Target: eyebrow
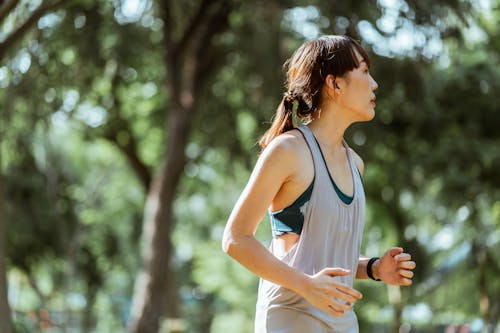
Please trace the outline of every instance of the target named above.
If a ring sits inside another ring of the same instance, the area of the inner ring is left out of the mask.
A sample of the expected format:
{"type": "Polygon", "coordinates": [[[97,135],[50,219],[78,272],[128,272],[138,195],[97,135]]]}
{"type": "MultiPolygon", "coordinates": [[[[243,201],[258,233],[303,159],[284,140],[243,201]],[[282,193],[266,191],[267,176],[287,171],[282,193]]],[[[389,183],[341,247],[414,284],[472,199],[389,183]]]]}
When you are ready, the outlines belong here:
{"type": "Polygon", "coordinates": [[[362,64],[363,62],[369,69],[369,66],[367,62],[366,63],[365,59],[361,59],[363,60],[359,61],[359,66],[358,64],[359,68],[362,64]]]}

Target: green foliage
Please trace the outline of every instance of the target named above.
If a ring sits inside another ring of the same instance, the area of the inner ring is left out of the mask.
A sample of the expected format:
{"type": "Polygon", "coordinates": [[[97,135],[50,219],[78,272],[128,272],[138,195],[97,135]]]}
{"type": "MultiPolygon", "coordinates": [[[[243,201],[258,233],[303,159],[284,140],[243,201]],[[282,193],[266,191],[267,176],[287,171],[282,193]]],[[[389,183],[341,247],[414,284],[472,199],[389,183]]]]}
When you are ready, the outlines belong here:
{"type": "MultiPolygon", "coordinates": [[[[365,160],[364,182],[368,199],[367,220],[362,251],[369,256],[379,255],[389,246],[400,245],[411,252],[418,264],[414,286],[402,292],[402,301],[411,310],[423,304],[435,314],[426,320],[433,325],[469,322],[481,318],[485,324],[498,325],[499,293],[500,207],[499,95],[500,87],[498,1],[491,1],[492,9],[484,12],[467,1],[425,2],[409,1],[397,11],[398,22],[392,33],[381,28],[380,18],[391,11],[379,2],[307,2],[261,1],[240,3],[229,16],[230,29],[216,37],[207,53],[213,55],[215,72],[209,73],[203,84],[192,136],[186,150],[188,161],[175,201],[174,263],[182,313],[189,332],[251,332],[258,279],[220,251],[221,234],[228,215],[245,184],[258,153],[256,142],[267,126],[283,91],[282,63],[304,39],[304,33],[349,33],[361,39],[363,22],[368,22],[383,39],[362,42],[372,53],[372,72],[379,85],[376,119],[369,124],[354,125],[346,139],[365,160]],[[387,40],[406,28],[404,21],[414,25],[415,32],[426,31],[425,42],[401,55],[388,49],[387,40]],[[425,48],[435,32],[441,37],[443,52],[429,56],[425,48]],[[479,28],[483,37],[474,39],[470,27],[479,28]]],[[[139,267],[139,239],[141,234],[145,186],[131,162],[131,146],[147,172],[155,173],[165,150],[165,112],[171,97],[164,93],[167,84],[164,58],[171,50],[165,49],[158,3],[148,3],[139,18],[124,16],[120,1],[74,1],[50,15],[13,48],[0,67],[0,78],[2,179],[6,180],[8,258],[13,276],[23,279],[27,302],[10,304],[18,311],[34,311],[43,307],[53,313],[57,324],[103,332],[124,330],[129,310],[133,282],[139,267]],[[86,303],[73,308],[79,320],[62,319],[72,294],[86,303]]],[[[396,304],[384,286],[365,281],[356,284],[366,297],[356,307],[362,331],[388,326],[394,319],[396,304]]],[[[181,1],[173,15],[180,32],[199,2],[181,1]]],[[[16,319],[16,331],[37,330],[36,325],[21,313],[16,319]]],[[[269,224],[264,217],[257,236],[266,246],[270,241],[269,224]]],[[[422,326],[422,320],[408,314],[403,320],[422,326]]]]}

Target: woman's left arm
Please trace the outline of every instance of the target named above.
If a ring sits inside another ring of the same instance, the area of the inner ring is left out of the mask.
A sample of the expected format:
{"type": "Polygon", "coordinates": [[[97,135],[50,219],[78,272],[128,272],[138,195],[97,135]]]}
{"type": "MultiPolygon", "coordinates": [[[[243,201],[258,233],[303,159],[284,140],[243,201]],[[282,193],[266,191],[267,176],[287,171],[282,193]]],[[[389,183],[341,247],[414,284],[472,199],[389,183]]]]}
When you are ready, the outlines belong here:
{"type": "MultiPolygon", "coordinates": [[[[416,267],[415,262],[411,260],[411,255],[404,252],[402,248],[398,247],[387,250],[386,253],[379,259],[373,261],[371,267],[372,277],[380,280],[388,284],[395,285],[411,285],[414,274],[412,270],[416,267]]],[[[357,279],[368,279],[367,268],[370,258],[361,256],[358,261],[356,276],[357,279]]],[[[361,176],[363,176],[364,170],[364,163],[360,156],[352,149],[349,150],[353,153],[355,162],[361,176]]]]}
{"type": "MultiPolygon", "coordinates": [[[[383,256],[372,263],[371,270],[373,278],[378,279],[390,285],[397,285],[408,286],[412,284],[412,279],[414,275],[413,270],[416,266],[415,262],[411,260],[411,255],[407,253],[404,253],[403,249],[399,247],[395,247],[387,250],[383,256]]],[[[358,266],[356,274],[356,279],[368,279],[367,266],[370,258],[364,257],[360,257],[358,261],[358,266]]]]}

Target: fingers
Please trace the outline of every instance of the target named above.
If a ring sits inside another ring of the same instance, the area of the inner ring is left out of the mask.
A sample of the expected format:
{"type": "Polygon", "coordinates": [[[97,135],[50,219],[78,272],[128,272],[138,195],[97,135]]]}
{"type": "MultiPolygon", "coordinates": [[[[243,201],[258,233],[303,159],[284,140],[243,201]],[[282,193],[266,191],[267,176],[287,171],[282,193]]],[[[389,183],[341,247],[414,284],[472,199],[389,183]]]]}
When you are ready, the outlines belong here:
{"type": "Polygon", "coordinates": [[[335,288],[333,288],[327,292],[332,296],[334,296],[335,300],[342,303],[343,304],[350,306],[354,305],[354,303],[360,298],[357,298],[343,292],[342,292],[335,288]]]}
{"type": "Polygon", "coordinates": [[[388,249],[385,253],[391,256],[394,257],[402,253],[403,251],[404,250],[400,247],[395,247],[388,249]]]}
{"type": "Polygon", "coordinates": [[[322,270],[321,273],[324,274],[331,276],[345,276],[350,274],[351,272],[351,271],[346,269],[340,268],[326,268],[322,270]]]}
{"type": "Polygon", "coordinates": [[[412,284],[412,280],[408,278],[402,278],[401,277],[400,282],[399,284],[405,286],[410,286],[412,284]]]}
{"type": "Polygon", "coordinates": [[[414,274],[412,270],[416,267],[416,263],[412,261],[411,260],[411,255],[404,253],[400,255],[399,254],[398,260],[400,261],[398,267],[398,272],[400,276],[400,284],[406,286],[408,286],[412,284],[412,279],[414,276],[414,274]]]}
{"type": "Polygon", "coordinates": [[[327,312],[328,312],[334,316],[341,316],[345,313],[344,312],[343,310],[339,310],[334,307],[334,305],[328,305],[328,307],[327,312]]]}
{"type": "Polygon", "coordinates": [[[363,296],[360,292],[345,285],[333,282],[332,285],[335,289],[339,291],[344,295],[347,295],[343,297],[341,298],[343,299],[351,303],[352,303],[357,300],[362,298],[363,296]]]}
{"type": "Polygon", "coordinates": [[[329,297],[329,302],[327,312],[328,312],[335,316],[341,316],[345,313],[343,312],[350,310],[354,304],[355,303],[355,299],[344,294],[336,292],[335,293],[334,291],[329,293],[330,295],[334,295],[337,297],[329,297]],[[350,298],[350,301],[345,300],[350,298]]]}
{"type": "Polygon", "coordinates": [[[340,316],[344,315],[344,312],[350,310],[356,301],[362,298],[362,294],[356,290],[336,281],[334,278],[338,276],[346,276],[351,274],[351,270],[348,270],[340,268],[326,268],[313,276],[315,283],[318,288],[314,288],[308,297],[304,296],[318,307],[334,316],[340,316]]]}
{"type": "MultiPolygon", "coordinates": [[[[356,290],[349,287],[343,284],[332,281],[330,284],[333,290],[337,290],[341,292],[339,297],[351,303],[356,300],[362,298],[362,294],[356,290]],[[342,294],[347,295],[346,299],[342,294]]],[[[352,271],[341,268],[324,268],[321,273],[328,275],[332,277],[337,276],[344,276],[349,275],[352,271]]]]}
{"type": "Polygon", "coordinates": [[[401,253],[397,255],[393,258],[398,259],[396,260],[400,262],[407,261],[411,260],[411,255],[407,253],[401,253]]]}
{"type": "MultiPolygon", "coordinates": [[[[335,316],[341,316],[353,306],[356,301],[362,298],[362,294],[358,291],[348,286],[341,283],[336,282],[332,278],[328,284],[329,288],[327,292],[330,296],[329,313],[335,316]]],[[[347,270],[339,268],[328,268],[323,271],[332,277],[342,275],[349,275],[351,270],[347,270]]]]}
{"type": "Polygon", "coordinates": [[[401,269],[402,270],[399,270],[400,277],[401,276],[405,278],[412,279],[414,275],[414,273],[413,272],[409,270],[405,270],[401,269]]]}
{"type": "Polygon", "coordinates": [[[398,266],[401,268],[411,270],[415,268],[416,267],[416,263],[413,261],[403,261],[405,262],[400,262],[400,264],[398,266]]]}
{"type": "Polygon", "coordinates": [[[350,304],[345,304],[341,303],[337,300],[333,300],[332,299],[331,304],[328,305],[327,312],[328,312],[335,316],[342,316],[344,313],[345,312],[351,309],[352,305],[350,304]]]}

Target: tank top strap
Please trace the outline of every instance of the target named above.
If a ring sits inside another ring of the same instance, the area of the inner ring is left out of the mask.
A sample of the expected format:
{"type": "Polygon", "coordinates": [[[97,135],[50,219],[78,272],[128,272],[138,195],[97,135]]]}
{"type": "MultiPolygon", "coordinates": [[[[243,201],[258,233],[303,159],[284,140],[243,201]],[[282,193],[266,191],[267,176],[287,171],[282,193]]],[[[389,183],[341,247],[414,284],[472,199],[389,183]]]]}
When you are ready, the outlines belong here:
{"type": "Polygon", "coordinates": [[[351,171],[352,176],[354,181],[355,191],[356,193],[356,188],[360,185],[362,186],[361,176],[356,164],[350,148],[344,139],[343,138],[342,142],[345,149],[346,149],[348,161],[351,171]]]}
{"type": "MultiPolygon", "coordinates": [[[[350,148],[346,142],[345,139],[342,139],[342,143],[346,151],[347,156],[349,165],[352,171],[353,167],[353,163],[355,168],[356,169],[354,160],[351,153],[350,148]]],[[[353,174],[354,176],[354,173],[353,174]]]]}
{"type": "Polygon", "coordinates": [[[305,139],[311,153],[313,159],[315,174],[315,178],[322,177],[323,180],[315,183],[321,184],[323,183],[325,184],[329,184],[329,178],[328,171],[325,164],[323,160],[322,154],[319,147],[316,142],[314,135],[308,126],[304,125],[300,125],[297,129],[302,133],[305,139]]]}

